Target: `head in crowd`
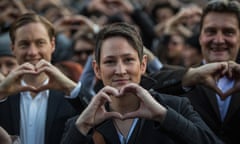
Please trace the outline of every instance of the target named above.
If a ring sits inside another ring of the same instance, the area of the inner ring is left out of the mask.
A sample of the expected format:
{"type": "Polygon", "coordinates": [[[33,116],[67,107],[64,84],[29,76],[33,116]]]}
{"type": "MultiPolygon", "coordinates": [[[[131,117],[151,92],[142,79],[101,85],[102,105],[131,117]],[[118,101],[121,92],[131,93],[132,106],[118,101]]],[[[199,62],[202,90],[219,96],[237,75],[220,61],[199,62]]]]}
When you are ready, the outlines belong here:
{"type": "Polygon", "coordinates": [[[0,73],[1,73],[5,76],[7,76],[12,70],[18,66],[17,60],[16,59],[11,50],[10,45],[11,44],[7,45],[5,41],[0,40],[0,73]]]}
{"type": "Polygon", "coordinates": [[[129,82],[140,83],[141,75],[145,73],[147,61],[146,55],[143,55],[143,46],[141,38],[137,30],[132,26],[128,24],[124,23],[116,23],[106,27],[101,30],[97,37],[95,51],[95,60],[93,63],[93,65],[97,78],[103,80],[104,85],[109,85],[117,88],[129,82]],[[121,78],[124,79],[122,82],[116,80],[121,78]]]}
{"type": "Polygon", "coordinates": [[[199,43],[199,34],[195,34],[193,35],[185,40],[185,46],[182,52],[183,58],[183,62],[185,67],[198,66],[201,64],[203,57],[202,59],[201,47],[199,43]]]}
{"type": "Polygon", "coordinates": [[[199,39],[202,50],[202,53],[204,58],[207,63],[214,62],[233,60],[234,61],[236,60],[240,45],[240,5],[237,1],[219,0],[214,0],[209,2],[209,3],[203,11],[203,13],[200,25],[200,30],[201,30],[199,39]]]}
{"type": "Polygon", "coordinates": [[[72,56],[73,61],[77,62],[83,66],[85,65],[88,58],[88,56],[92,55],[94,50],[95,42],[95,36],[93,32],[86,32],[86,34],[84,30],[83,34],[82,32],[78,34],[78,33],[74,36],[73,47],[72,45],[73,54],[73,58],[72,56]]]}
{"type": "Polygon", "coordinates": [[[11,47],[11,42],[9,37],[9,33],[4,33],[0,35],[0,73],[2,73],[5,77],[14,69],[18,66],[17,60],[16,59],[12,52],[11,47]]]}
{"type": "Polygon", "coordinates": [[[21,64],[28,62],[35,64],[42,59],[44,59],[50,62],[51,60],[51,56],[55,49],[55,31],[52,24],[46,19],[43,17],[37,14],[33,13],[26,13],[17,19],[12,25],[10,31],[10,36],[12,43],[12,48],[13,52],[16,57],[17,61],[21,64]]]}
{"type": "Polygon", "coordinates": [[[171,5],[171,3],[167,2],[159,2],[155,4],[154,5],[152,9],[151,14],[156,22],[157,23],[162,23],[166,21],[173,16],[178,12],[178,8],[171,5]]]}

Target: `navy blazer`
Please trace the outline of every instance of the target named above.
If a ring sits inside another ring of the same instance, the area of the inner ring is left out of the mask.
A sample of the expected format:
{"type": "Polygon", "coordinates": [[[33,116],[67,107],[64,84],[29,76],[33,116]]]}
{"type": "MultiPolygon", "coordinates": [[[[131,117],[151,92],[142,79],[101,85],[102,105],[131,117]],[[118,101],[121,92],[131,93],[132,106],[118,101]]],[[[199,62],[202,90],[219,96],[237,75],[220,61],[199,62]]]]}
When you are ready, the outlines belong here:
{"type": "Polygon", "coordinates": [[[216,97],[216,92],[204,86],[200,86],[202,85],[196,87],[190,92],[185,95],[189,98],[193,106],[207,124],[219,138],[220,138],[227,144],[240,144],[240,139],[238,131],[240,130],[240,93],[237,93],[233,94],[230,102],[227,114],[223,122],[221,119],[216,97]]]}
{"type": "MultiPolygon", "coordinates": [[[[59,144],[64,130],[64,126],[67,119],[77,114],[75,110],[68,102],[64,97],[64,93],[56,91],[50,90],[49,95],[49,97],[47,107],[46,123],[45,128],[45,144],[59,144]]],[[[1,126],[11,135],[20,135],[20,94],[16,94],[16,95],[9,96],[7,100],[3,102],[0,103],[0,126],[1,126]]]]}

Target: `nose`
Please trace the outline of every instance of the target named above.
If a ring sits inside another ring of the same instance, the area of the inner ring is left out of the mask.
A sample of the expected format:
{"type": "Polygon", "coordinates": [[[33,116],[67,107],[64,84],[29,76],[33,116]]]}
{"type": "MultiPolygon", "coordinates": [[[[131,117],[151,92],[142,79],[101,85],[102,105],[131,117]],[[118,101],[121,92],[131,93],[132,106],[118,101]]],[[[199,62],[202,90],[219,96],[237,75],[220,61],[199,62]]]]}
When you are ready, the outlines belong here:
{"type": "Polygon", "coordinates": [[[122,63],[124,62],[118,62],[116,66],[116,71],[115,72],[116,74],[120,74],[121,75],[126,73],[126,66],[122,63]]]}
{"type": "Polygon", "coordinates": [[[214,38],[214,42],[217,43],[224,43],[224,35],[220,32],[218,32],[216,36],[214,38]]]}
{"type": "Polygon", "coordinates": [[[38,52],[38,48],[33,44],[31,44],[28,50],[28,54],[31,55],[36,55],[38,52]]]}

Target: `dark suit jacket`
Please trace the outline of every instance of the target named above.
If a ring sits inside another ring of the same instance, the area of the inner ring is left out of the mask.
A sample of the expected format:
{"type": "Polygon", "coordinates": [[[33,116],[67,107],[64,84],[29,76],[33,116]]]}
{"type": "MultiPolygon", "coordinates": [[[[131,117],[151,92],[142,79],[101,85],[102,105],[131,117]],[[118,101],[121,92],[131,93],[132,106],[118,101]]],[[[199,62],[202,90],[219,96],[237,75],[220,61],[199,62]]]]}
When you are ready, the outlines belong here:
{"type": "MultiPolygon", "coordinates": [[[[210,130],[197,113],[193,111],[192,107],[189,102],[186,98],[181,98],[173,96],[165,95],[152,92],[152,94],[163,106],[167,107],[168,111],[165,119],[163,123],[161,124],[154,121],[150,120],[139,119],[132,136],[131,137],[129,143],[136,144],[160,144],[173,144],[177,143],[182,144],[216,144],[221,143],[210,130]]],[[[87,136],[82,135],[77,129],[75,125],[76,117],[67,122],[66,131],[62,140],[62,144],[93,144],[91,133],[87,136]]],[[[111,119],[110,119],[97,126],[96,130],[102,134],[107,144],[120,144],[117,132],[111,119]]]]}
{"type": "Polygon", "coordinates": [[[233,94],[232,97],[225,120],[222,123],[216,97],[216,93],[212,90],[203,86],[197,86],[197,87],[187,94],[184,96],[188,96],[194,108],[196,109],[203,119],[214,132],[220,138],[225,142],[228,144],[240,144],[239,129],[240,131],[240,93],[233,94]]]}
{"type": "MultiPolygon", "coordinates": [[[[66,120],[71,117],[77,114],[74,108],[70,105],[66,99],[64,99],[64,94],[60,92],[54,91],[50,91],[49,96],[47,107],[46,123],[45,128],[45,144],[59,144],[63,133],[66,120]]],[[[7,100],[3,102],[0,103],[0,126],[2,126],[9,134],[14,135],[20,135],[20,94],[16,94],[18,95],[9,96],[7,100]]]]}

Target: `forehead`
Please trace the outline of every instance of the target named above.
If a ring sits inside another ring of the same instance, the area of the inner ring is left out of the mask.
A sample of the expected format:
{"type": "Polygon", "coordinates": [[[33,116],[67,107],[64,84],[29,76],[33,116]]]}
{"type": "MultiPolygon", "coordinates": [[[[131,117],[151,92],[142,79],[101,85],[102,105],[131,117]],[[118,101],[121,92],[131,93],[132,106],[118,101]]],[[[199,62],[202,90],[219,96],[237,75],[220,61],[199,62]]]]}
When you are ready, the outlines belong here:
{"type": "Polygon", "coordinates": [[[127,39],[122,37],[118,36],[120,37],[116,36],[118,37],[113,37],[105,39],[102,44],[101,51],[101,57],[103,58],[108,56],[112,56],[127,55],[138,55],[136,49],[134,49],[132,45],[126,40],[127,39]]]}
{"type": "Polygon", "coordinates": [[[223,27],[234,28],[239,30],[239,22],[236,15],[232,13],[221,13],[215,12],[211,12],[209,13],[205,16],[205,17],[203,21],[203,26],[202,26],[203,28],[210,27],[219,28],[223,27]]]}
{"type": "Polygon", "coordinates": [[[16,29],[15,38],[16,36],[16,41],[18,40],[31,39],[36,38],[34,37],[45,38],[49,38],[48,32],[46,27],[41,23],[37,22],[39,23],[30,23],[22,26],[16,29]]]}

